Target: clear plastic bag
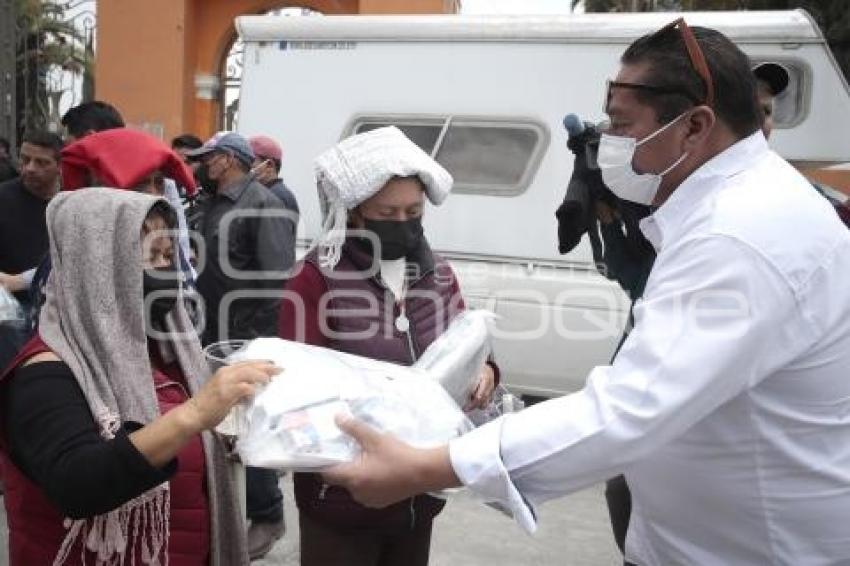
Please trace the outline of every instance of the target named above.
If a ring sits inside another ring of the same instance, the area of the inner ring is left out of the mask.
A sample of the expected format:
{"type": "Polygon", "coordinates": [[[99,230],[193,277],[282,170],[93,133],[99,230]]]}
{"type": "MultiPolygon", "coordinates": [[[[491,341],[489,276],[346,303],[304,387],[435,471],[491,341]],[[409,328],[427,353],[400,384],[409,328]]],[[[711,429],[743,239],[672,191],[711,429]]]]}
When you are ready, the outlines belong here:
{"type": "Polygon", "coordinates": [[[425,351],[413,366],[428,373],[431,378],[439,382],[459,406],[463,406],[478,383],[482,367],[492,351],[489,326],[497,315],[485,310],[466,310],[454,318],[449,326],[425,351]]]}
{"type": "Polygon", "coordinates": [[[4,287],[0,284],[0,323],[11,323],[20,324],[25,321],[25,312],[18,300],[4,287]]]}
{"type": "MultiPolygon", "coordinates": [[[[350,414],[384,432],[388,432],[414,446],[429,447],[441,445],[473,428],[472,423],[459,406],[477,382],[482,366],[490,351],[488,325],[494,314],[483,311],[468,311],[456,317],[445,333],[428,348],[416,365],[408,367],[275,338],[260,338],[232,349],[226,358],[227,364],[248,360],[270,360],[283,370],[242,411],[235,429],[238,437],[236,448],[246,465],[287,470],[308,471],[354,459],[359,452],[359,445],[335,425],[336,414],[350,414]],[[453,391],[451,396],[441,384],[448,384],[453,391]]],[[[229,351],[217,344],[218,351],[229,351]]]]}

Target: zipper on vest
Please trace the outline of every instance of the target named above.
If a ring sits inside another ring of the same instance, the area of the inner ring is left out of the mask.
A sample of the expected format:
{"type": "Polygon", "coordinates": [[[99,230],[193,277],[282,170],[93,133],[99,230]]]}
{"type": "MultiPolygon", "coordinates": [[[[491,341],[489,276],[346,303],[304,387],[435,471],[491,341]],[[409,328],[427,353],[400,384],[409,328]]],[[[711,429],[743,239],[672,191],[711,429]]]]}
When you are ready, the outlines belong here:
{"type": "Polygon", "coordinates": [[[410,504],[409,508],[410,510],[410,529],[413,530],[416,524],[415,507],[415,503],[416,495],[410,499],[410,504]]]}
{"type": "Polygon", "coordinates": [[[395,304],[399,312],[397,315],[394,308],[393,315],[396,320],[406,319],[407,323],[404,327],[400,327],[397,323],[395,329],[404,334],[406,338],[406,341],[412,364],[416,362],[418,358],[415,346],[415,342],[413,332],[413,323],[407,318],[406,311],[407,311],[404,298],[403,298],[395,304]]]}
{"type": "Polygon", "coordinates": [[[409,351],[411,358],[411,363],[415,363],[417,361],[418,357],[416,353],[414,341],[413,336],[413,330],[412,325],[405,333],[407,341],[409,351]]]}
{"type": "Polygon", "coordinates": [[[329,487],[329,485],[325,483],[323,483],[318,494],[318,498],[321,500],[324,500],[326,496],[326,493],[329,487]]]}

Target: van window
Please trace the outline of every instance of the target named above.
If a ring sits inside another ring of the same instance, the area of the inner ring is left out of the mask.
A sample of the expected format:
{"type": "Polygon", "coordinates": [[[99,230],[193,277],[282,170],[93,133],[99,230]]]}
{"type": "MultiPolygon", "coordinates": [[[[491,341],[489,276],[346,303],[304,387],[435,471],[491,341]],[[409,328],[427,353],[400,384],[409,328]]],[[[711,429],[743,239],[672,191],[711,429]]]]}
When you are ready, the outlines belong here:
{"type": "Polygon", "coordinates": [[[412,141],[426,152],[431,154],[442,130],[442,123],[432,124],[407,123],[380,121],[370,121],[366,122],[361,122],[352,133],[362,133],[390,125],[396,125],[412,141]]]}
{"type": "Polygon", "coordinates": [[[440,117],[369,116],[357,118],[347,130],[347,134],[364,132],[388,125],[395,125],[422,149],[431,155],[452,174],[455,180],[453,192],[469,194],[484,194],[502,196],[514,196],[522,193],[530,184],[548,144],[549,134],[544,125],[532,120],[512,120],[474,117],[440,117]]]}
{"type": "Polygon", "coordinates": [[[802,121],[807,111],[807,99],[810,88],[810,78],[806,67],[802,62],[783,60],[766,60],[754,60],[753,65],[765,62],[773,62],[778,63],[785,67],[789,74],[789,84],[785,91],[776,97],[774,101],[774,128],[787,128],[794,127],[802,121]]]}

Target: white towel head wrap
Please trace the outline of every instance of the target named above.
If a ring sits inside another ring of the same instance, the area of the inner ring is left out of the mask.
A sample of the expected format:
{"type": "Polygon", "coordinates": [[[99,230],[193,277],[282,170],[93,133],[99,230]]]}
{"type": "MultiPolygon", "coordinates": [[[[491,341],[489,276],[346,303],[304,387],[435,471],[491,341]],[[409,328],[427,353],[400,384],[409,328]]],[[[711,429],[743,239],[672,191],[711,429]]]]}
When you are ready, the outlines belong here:
{"type": "Polygon", "coordinates": [[[425,187],[426,194],[433,205],[439,205],[444,201],[451,189],[453,182],[451,175],[438,163],[409,139],[397,127],[389,126],[352,136],[342,141],[316,158],[315,167],[320,201],[324,219],[322,230],[311,248],[319,247],[320,262],[323,267],[332,268],[338,263],[346,234],[347,212],[379,192],[389,181],[396,177],[418,176],[425,187]]]}

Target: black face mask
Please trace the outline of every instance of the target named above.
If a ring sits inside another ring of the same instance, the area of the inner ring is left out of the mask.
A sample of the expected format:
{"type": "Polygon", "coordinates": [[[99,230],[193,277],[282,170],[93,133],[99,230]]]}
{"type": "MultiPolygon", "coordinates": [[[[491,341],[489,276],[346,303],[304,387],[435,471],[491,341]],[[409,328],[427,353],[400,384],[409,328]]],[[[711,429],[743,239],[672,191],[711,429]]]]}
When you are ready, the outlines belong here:
{"type": "Polygon", "coordinates": [[[201,163],[195,172],[195,179],[197,184],[205,191],[212,194],[217,192],[219,183],[218,180],[214,180],[209,177],[209,167],[207,163],[201,163]]]}
{"type": "Polygon", "coordinates": [[[380,242],[381,248],[381,260],[393,260],[408,256],[420,246],[424,235],[421,216],[404,221],[386,220],[375,220],[364,218],[364,228],[374,233],[380,242]]]}
{"type": "Polygon", "coordinates": [[[162,269],[147,270],[143,271],[143,294],[145,301],[145,318],[150,328],[165,330],[165,319],[167,315],[175,306],[178,296],[178,292],[181,285],[181,272],[172,268],[160,268],[162,269]],[[154,292],[160,292],[150,302],[148,307],[148,299],[154,292]],[[159,276],[151,275],[151,271],[156,272],[159,276]]]}

